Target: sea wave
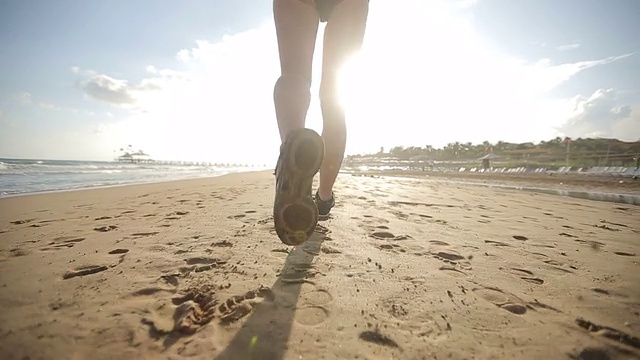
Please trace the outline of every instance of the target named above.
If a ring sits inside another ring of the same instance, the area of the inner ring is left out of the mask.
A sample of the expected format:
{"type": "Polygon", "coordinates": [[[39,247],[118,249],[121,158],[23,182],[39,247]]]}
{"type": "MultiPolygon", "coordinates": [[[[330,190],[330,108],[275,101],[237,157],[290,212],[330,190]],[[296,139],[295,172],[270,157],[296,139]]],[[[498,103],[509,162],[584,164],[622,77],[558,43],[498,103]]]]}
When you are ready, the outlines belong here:
{"type": "Polygon", "coordinates": [[[0,197],[47,191],[59,191],[75,189],[163,181],[218,176],[233,172],[238,172],[265,169],[252,167],[217,166],[210,164],[188,164],[184,165],[166,164],[128,164],[113,162],[92,162],[48,160],[26,160],[0,159],[0,197]]]}
{"type": "Polygon", "coordinates": [[[22,175],[69,174],[116,173],[165,172],[218,172],[226,167],[208,165],[171,165],[157,164],[159,165],[145,164],[99,163],[71,163],[67,162],[49,163],[43,161],[33,162],[19,162],[9,163],[2,161],[0,164],[0,175],[5,175],[9,174],[22,175]]]}

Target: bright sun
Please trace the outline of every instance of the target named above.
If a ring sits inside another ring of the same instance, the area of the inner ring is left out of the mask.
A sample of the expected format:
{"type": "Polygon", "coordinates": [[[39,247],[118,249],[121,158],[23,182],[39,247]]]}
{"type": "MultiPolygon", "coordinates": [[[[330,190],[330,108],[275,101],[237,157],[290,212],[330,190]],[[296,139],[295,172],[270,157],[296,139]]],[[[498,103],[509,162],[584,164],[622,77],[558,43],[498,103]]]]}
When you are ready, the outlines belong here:
{"type": "Polygon", "coordinates": [[[366,98],[367,89],[364,77],[365,73],[362,68],[363,64],[361,52],[358,52],[348,58],[345,62],[340,71],[339,80],[338,94],[340,102],[346,109],[363,104],[362,100],[366,98]]]}

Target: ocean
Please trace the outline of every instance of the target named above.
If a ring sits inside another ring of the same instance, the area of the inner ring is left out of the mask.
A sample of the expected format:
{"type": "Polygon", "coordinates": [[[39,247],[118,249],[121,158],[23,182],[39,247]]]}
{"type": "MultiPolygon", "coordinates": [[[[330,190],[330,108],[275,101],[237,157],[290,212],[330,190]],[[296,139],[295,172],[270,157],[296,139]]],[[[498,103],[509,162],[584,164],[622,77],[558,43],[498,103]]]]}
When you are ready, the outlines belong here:
{"type": "Polygon", "coordinates": [[[136,164],[100,161],[33,160],[21,159],[6,159],[0,158],[0,197],[5,197],[35,193],[133,184],[219,176],[230,173],[252,171],[267,170],[267,166],[224,166],[201,163],[182,164],[176,163],[162,163],[136,164]]]}

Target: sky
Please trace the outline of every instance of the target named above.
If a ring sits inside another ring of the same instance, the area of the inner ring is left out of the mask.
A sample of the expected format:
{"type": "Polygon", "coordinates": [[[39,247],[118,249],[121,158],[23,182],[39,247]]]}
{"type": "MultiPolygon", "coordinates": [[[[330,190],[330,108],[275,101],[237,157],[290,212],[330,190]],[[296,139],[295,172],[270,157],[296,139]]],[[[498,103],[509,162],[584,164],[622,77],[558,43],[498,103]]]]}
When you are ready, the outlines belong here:
{"type": "MultiPolygon", "coordinates": [[[[91,1],[7,0],[0,2],[0,157],[43,159],[110,160],[129,144],[150,154],[154,159],[270,164],[276,161],[280,141],[273,103],[273,87],[280,74],[271,0],[127,0],[91,1]]],[[[607,137],[630,141],[640,140],[640,0],[371,0],[363,49],[344,65],[340,96],[346,109],[348,133],[347,154],[370,153],[396,146],[442,146],[452,142],[537,142],[557,137],[607,137]]],[[[316,44],[311,104],[305,125],[321,133],[322,125],[318,96],[323,27],[321,23],[316,44]]]]}

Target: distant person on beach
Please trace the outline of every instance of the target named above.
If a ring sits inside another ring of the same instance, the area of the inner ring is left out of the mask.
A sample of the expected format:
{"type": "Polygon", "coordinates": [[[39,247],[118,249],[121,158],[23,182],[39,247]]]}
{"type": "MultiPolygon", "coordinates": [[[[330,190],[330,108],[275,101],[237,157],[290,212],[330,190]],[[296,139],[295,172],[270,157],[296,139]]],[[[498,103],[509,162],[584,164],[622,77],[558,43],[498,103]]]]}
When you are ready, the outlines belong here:
{"type": "Polygon", "coordinates": [[[274,87],[274,101],[277,121],[282,143],[276,170],[276,197],[274,203],[274,219],[277,233],[283,242],[292,245],[301,244],[312,234],[319,219],[328,215],[335,203],[333,187],[343,161],[346,142],[345,113],[338,100],[338,76],[341,68],[347,58],[360,50],[364,36],[369,7],[369,0],[274,0],[273,8],[280,60],[281,74],[274,87]],[[310,102],[310,90],[312,79],[312,63],[319,22],[326,22],[323,43],[322,75],[320,81],[320,98],[323,121],[322,138],[313,130],[305,129],[305,121],[310,102]],[[315,194],[315,201],[311,198],[313,177],[320,170],[319,187],[315,194]]]}

